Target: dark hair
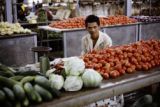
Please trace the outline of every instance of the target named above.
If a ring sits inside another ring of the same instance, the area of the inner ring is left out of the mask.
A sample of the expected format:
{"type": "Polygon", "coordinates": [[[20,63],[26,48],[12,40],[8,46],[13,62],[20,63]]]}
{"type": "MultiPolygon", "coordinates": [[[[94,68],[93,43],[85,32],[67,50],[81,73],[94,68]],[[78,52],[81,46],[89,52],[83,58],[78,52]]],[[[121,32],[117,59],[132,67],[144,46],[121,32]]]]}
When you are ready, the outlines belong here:
{"type": "Polygon", "coordinates": [[[94,15],[90,15],[86,17],[85,21],[85,25],[87,28],[87,24],[90,23],[96,22],[98,25],[99,27],[100,23],[99,17],[98,17],[94,15]]]}

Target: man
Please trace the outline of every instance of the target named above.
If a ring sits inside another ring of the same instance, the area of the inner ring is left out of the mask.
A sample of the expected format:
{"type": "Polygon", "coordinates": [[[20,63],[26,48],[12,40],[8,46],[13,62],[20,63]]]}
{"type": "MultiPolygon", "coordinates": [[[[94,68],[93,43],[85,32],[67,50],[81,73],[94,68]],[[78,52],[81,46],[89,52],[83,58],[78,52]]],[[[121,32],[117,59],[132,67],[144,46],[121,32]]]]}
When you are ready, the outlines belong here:
{"type": "MultiPolygon", "coordinates": [[[[98,17],[94,15],[90,15],[86,18],[85,23],[85,25],[86,29],[89,33],[83,37],[81,43],[82,41],[82,53],[81,53],[82,55],[89,52],[93,50],[99,50],[112,46],[112,41],[110,37],[106,34],[100,31],[100,22],[99,17],[98,17]]],[[[123,95],[119,95],[121,96],[115,96],[109,99],[105,99],[97,102],[94,104],[101,106],[107,104],[108,106],[109,107],[113,106],[116,107],[123,107],[123,103],[124,103],[123,99],[123,95]]]]}
{"type": "Polygon", "coordinates": [[[98,50],[106,48],[112,46],[112,41],[110,37],[106,34],[102,32],[98,29],[100,29],[100,22],[99,17],[98,17],[94,15],[90,15],[86,18],[85,23],[86,29],[89,33],[82,38],[82,54],[84,54],[93,50],[94,48],[94,50],[98,50]]]}

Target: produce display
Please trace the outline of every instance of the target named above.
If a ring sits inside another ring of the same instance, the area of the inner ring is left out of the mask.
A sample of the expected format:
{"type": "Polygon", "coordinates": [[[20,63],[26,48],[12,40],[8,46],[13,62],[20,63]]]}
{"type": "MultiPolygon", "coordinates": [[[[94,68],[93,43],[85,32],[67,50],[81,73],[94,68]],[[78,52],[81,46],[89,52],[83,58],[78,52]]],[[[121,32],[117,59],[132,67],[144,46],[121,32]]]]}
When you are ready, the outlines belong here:
{"type": "Polygon", "coordinates": [[[85,69],[85,64],[83,60],[81,58],[77,57],[72,57],[64,59],[63,61],[64,65],[63,66],[64,69],[60,72],[64,74],[57,74],[55,69],[51,69],[46,72],[46,74],[43,74],[37,71],[35,71],[24,69],[21,68],[17,71],[10,67],[8,67],[0,63],[0,105],[4,107],[28,107],[29,105],[38,104],[42,102],[49,101],[53,100],[54,98],[58,98],[62,96],[61,92],[59,90],[65,89],[63,90],[68,91],[78,91],[82,89],[84,87],[96,87],[100,86],[101,83],[103,78],[102,77],[98,72],[92,69],[85,69]]]}
{"type": "Polygon", "coordinates": [[[59,91],[50,85],[50,79],[48,78],[44,75],[36,71],[25,71],[27,72],[16,71],[11,68],[4,65],[0,64],[0,101],[0,105],[3,107],[26,107],[32,104],[35,104],[40,103],[45,101],[49,101],[53,99],[54,98],[59,98],[61,95],[60,91],[59,91]]]}
{"type": "Polygon", "coordinates": [[[85,64],[83,60],[81,58],[77,57],[71,57],[63,59],[62,63],[54,64],[55,66],[50,70],[46,72],[47,73],[45,74],[50,76],[54,74],[51,74],[53,72],[55,73],[54,75],[53,78],[57,78],[57,80],[52,80],[52,82],[53,86],[57,86],[54,88],[59,89],[61,89],[57,87],[62,87],[66,90],[64,91],[76,91],[80,90],[84,87],[96,87],[100,86],[102,79],[103,79],[101,75],[96,71],[92,69],[85,69],[85,64]],[[62,76],[56,76],[55,75],[55,74],[63,75],[62,76]],[[62,82],[60,83],[58,83],[58,80],[62,82]],[[64,79],[61,77],[63,76],[64,77],[64,79]],[[61,64],[63,65],[60,65],[61,64]],[[53,70],[54,69],[56,70],[53,70]],[[63,81],[64,80],[64,83],[63,81]]]}
{"type": "Polygon", "coordinates": [[[160,22],[160,16],[132,16],[132,18],[134,18],[140,22],[146,22],[144,23],[151,22],[160,22]]]}
{"type": "Polygon", "coordinates": [[[14,34],[28,33],[31,33],[31,30],[27,29],[25,29],[18,23],[14,23],[14,24],[6,22],[0,22],[0,36],[8,35],[6,36],[14,34]]]}
{"type": "MultiPolygon", "coordinates": [[[[84,23],[85,18],[83,17],[78,17],[74,18],[70,18],[65,20],[59,21],[53,21],[49,26],[54,28],[65,29],[80,28],[85,28],[85,21],[84,23]]],[[[120,15],[122,16],[114,16],[104,17],[100,17],[100,22],[101,26],[117,25],[121,25],[126,24],[136,23],[138,21],[135,19],[133,19],[126,16],[120,15]]]]}
{"type": "Polygon", "coordinates": [[[91,68],[99,72],[104,78],[104,79],[120,77],[118,76],[123,75],[126,73],[133,73],[140,70],[144,71],[148,71],[148,70],[157,66],[160,66],[160,40],[148,40],[146,41],[138,41],[138,42],[127,45],[118,46],[114,47],[107,48],[103,50],[97,51],[93,51],[83,56],[83,59],[85,63],[85,67],[87,68],[91,68]]]}

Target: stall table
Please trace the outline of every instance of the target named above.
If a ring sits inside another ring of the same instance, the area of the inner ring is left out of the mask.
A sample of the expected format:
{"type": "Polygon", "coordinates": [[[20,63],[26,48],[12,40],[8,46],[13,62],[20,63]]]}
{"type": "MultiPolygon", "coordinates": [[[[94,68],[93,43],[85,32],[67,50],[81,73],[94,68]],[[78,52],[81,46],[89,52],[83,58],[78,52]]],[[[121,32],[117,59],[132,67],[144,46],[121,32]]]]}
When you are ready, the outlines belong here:
{"type": "Polygon", "coordinates": [[[126,74],[122,76],[115,79],[111,79],[103,81],[99,88],[82,89],[81,91],[75,92],[64,92],[62,93],[62,97],[58,99],[54,99],[53,101],[40,104],[41,105],[36,105],[36,107],[81,107],[92,103],[103,99],[110,98],[110,97],[133,91],[147,86],[160,82],[160,68],[156,68],[149,71],[139,71],[132,74],[126,74]]]}

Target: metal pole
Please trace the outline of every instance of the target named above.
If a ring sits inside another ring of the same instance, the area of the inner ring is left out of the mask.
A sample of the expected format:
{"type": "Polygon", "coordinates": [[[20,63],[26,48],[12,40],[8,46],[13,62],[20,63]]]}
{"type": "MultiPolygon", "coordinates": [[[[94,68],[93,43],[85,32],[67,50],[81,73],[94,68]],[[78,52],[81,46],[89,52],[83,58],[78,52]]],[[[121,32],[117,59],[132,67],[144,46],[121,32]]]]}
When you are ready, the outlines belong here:
{"type": "Polygon", "coordinates": [[[131,16],[133,14],[131,13],[132,7],[132,0],[125,0],[125,15],[127,16],[131,16]]]}
{"type": "Polygon", "coordinates": [[[12,13],[12,0],[5,0],[6,5],[5,3],[6,7],[5,11],[6,9],[5,13],[6,11],[6,21],[12,23],[13,19],[12,16],[13,18],[12,13]]]}
{"type": "Polygon", "coordinates": [[[17,18],[17,4],[16,6],[17,0],[12,0],[12,4],[13,14],[13,22],[17,22],[18,21],[17,18]]]}

